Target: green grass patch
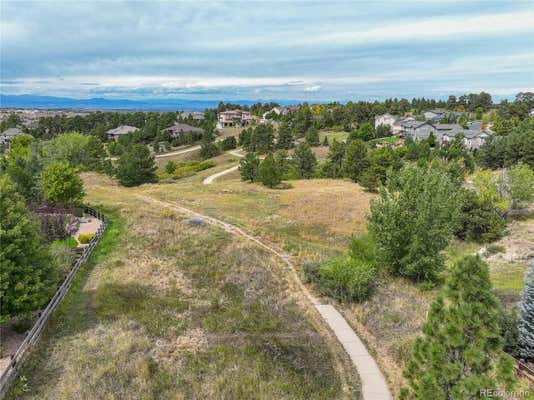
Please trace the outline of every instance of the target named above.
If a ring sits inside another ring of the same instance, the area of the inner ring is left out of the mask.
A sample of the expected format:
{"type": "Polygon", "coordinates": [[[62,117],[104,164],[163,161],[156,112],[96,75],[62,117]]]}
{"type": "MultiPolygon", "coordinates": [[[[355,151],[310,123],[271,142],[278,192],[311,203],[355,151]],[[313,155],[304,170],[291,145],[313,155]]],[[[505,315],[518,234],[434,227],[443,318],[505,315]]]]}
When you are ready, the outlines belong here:
{"type": "Polygon", "coordinates": [[[76,248],[78,245],[77,241],[71,236],[70,236],[63,240],[56,240],[51,243],[51,246],[61,247],[76,248]]]}
{"type": "Polygon", "coordinates": [[[396,143],[399,139],[398,137],[394,136],[389,136],[391,137],[377,138],[369,141],[367,142],[371,144],[378,143],[396,143]]]}
{"type": "Polygon", "coordinates": [[[202,161],[198,160],[193,160],[191,161],[184,161],[176,162],[176,170],[171,174],[167,173],[164,168],[157,173],[159,180],[163,182],[176,180],[191,176],[198,172],[214,167],[216,164],[212,161],[206,160],[202,161]]]}

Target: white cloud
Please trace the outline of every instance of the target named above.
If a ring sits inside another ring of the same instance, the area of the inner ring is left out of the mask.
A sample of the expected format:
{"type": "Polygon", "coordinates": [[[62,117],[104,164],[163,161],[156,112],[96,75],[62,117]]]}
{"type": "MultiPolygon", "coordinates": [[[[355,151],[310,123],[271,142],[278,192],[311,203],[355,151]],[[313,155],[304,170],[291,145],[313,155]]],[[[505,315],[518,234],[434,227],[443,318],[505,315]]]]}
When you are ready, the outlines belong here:
{"type": "Polygon", "coordinates": [[[338,32],[309,37],[309,42],[350,43],[364,43],[370,41],[378,41],[408,39],[422,39],[465,35],[514,33],[523,31],[531,33],[534,29],[534,10],[527,11],[471,16],[454,16],[428,18],[423,20],[398,24],[391,24],[384,26],[365,30],[338,32]]]}
{"type": "Polygon", "coordinates": [[[307,92],[315,92],[320,90],[321,89],[321,85],[314,85],[312,86],[308,86],[304,88],[304,91],[307,92]]]}

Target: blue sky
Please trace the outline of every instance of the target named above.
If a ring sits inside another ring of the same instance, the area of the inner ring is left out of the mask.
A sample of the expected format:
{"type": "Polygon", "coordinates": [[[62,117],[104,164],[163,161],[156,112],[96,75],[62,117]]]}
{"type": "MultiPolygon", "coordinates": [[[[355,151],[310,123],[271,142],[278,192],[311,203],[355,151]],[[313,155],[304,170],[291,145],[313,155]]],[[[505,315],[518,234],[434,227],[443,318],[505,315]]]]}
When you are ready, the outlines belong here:
{"type": "Polygon", "coordinates": [[[32,94],[83,98],[96,97],[142,99],[147,98],[284,100],[339,101],[393,97],[436,97],[485,90],[497,97],[512,97],[519,91],[534,90],[534,1],[378,1],[208,2],[95,2],[10,2],[1,0],[0,24],[1,42],[1,92],[5,94],[32,94]]]}

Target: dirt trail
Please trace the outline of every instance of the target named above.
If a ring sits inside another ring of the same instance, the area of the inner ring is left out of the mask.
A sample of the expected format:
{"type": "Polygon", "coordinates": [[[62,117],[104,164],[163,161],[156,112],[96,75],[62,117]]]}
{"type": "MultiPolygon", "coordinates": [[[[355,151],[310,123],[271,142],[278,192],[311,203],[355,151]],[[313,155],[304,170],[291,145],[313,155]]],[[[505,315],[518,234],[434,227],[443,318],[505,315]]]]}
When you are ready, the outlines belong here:
{"type": "Polygon", "coordinates": [[[364,400],[391,400],[392,398],[383,375],[372,357],[368,352],[365,346],[344,318],[332,305],[320,303],[318,299],[313,296],[299,278],[298,274],[288,254],[276,249],[238,227],[213,217],[207,216],[173,203],[161,201],[147,195],[136,193],[136,197],[144,201],[187,215],[200,218],[209,224],[221,227],[227,232],[248,239],[281,259],[287,267],[288,277],[300,290],[306,299],[317,311],[326,325],[330,328],[349,356],[360,377],[362,388],[362,396],[364,400]]]}

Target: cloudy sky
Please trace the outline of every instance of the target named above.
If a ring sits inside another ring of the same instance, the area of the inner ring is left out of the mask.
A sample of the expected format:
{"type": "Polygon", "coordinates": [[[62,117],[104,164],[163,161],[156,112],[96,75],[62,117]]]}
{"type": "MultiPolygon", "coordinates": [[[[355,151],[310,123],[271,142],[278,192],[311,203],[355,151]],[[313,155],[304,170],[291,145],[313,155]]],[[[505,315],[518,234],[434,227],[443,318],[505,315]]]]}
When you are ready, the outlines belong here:
{"type": "Polygon", "coordinates": [[[497,97],[511,97],[521,90],[534,90],[534,1],[392,1],[373,1],[213,2],[205,1],[183,2],[89,2],[69,1],[11,2],[0,0],[1,68],[1,92],[5,94],[34,94],[72,97],[217,99],[232,100],[349,100],[417,96],[434,97],[485,90],[497,97]]]}

